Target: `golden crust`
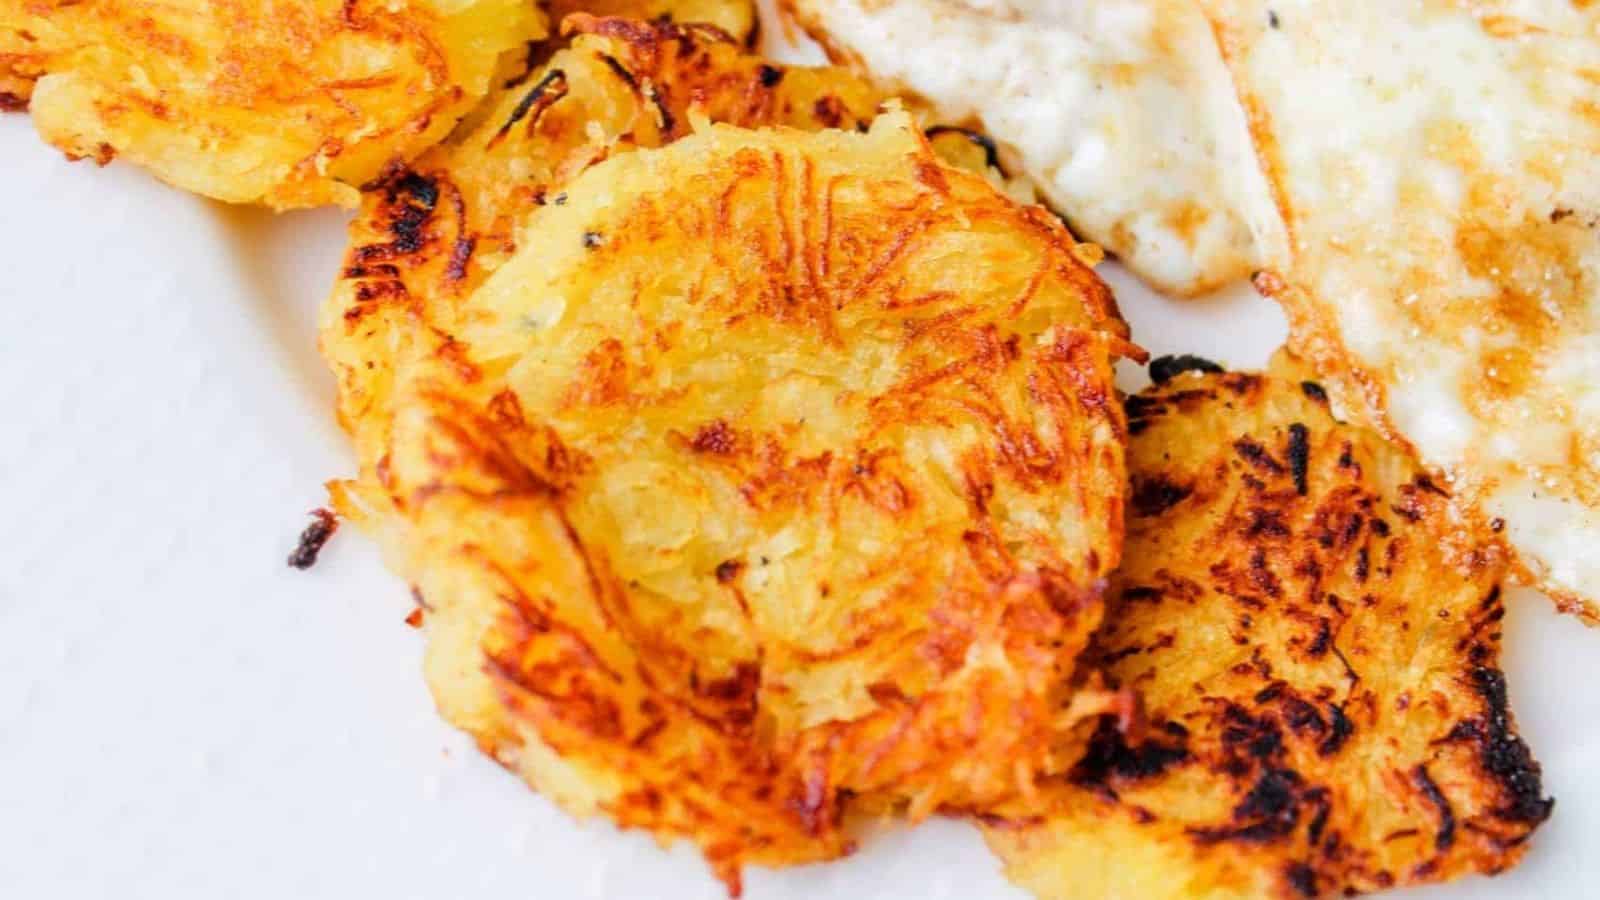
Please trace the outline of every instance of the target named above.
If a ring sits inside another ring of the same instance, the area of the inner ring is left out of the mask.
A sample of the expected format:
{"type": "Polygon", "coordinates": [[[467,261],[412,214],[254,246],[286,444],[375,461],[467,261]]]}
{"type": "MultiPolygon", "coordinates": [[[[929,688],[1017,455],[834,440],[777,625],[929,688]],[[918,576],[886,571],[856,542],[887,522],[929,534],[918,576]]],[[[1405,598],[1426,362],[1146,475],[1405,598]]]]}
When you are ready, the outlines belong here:
{"type": "Polygon", "coordinates": [[[27,103],[42,137],[72,157],[106,162],[118,155],[150,168],[158,177],[188,190],[230,202],[258,202],[279,208],[355,202],[358,189],[394,160],[408,160],[441,139],[490,87],[499,59],[544,35],[544,16],[531,0],[406,0],[397,4],[370,0],[272,0],[260,3],[183,0],[155,5],[116,0],[70,3],[53,0],[0,0],[0,103],[15,108],[27,103]]]}
{"type": "Polygon", "coordinates": [[[523,225],[541,206],[563,203],[562,187],[592,164],[636,148],[661,146],[690,134],[697,118],[750,127],[779,124],[805,129],[866,127],[882,98],[862,81],[838,69],[778,66],[745,52],[721,32],[699,27],[577,15],[564,20],[571,45],[555,50],[544,63],[508,80],[451,138],[407,167],[392,168],[365,196],[350,229],[350,246],[341,278],[324,310],[367,339],[323,341],[323,350],[340,378],[339,413],[360,448],[386,440],[392,366],[400,356],[394,342],[422,339],[429,347],[457,333],[456,306],[516,250],[523,225]]]}
{"type": "Polygon", "coordinates": [[[1147,726],[1130,735],[1104,724],[1071,774],[1044,792],[1044,803],[1017,805],[990,820],[985,832],[1012,879],[1042,897],[1234,898],[1334,896],[1500,871],[1520,859],[1528,836],[1549,814],[1536,763],[1514,731],[1499,663],[1503,552],[1461,521],[1448,494],[1399,449],[1370,430],[1334,421],[1321,386],[1282,363],[1270,374],[1181,374],[1129,400],[1131,494],[1127,545],[1103,627],[1090,654],[1114,683],[1141,693],[1147,726]]]}
{"type": "Polygon", "coordinates": [[[361,444],[362,479],[337,489],[343,510],[367,519],[428,610],[428,679],[444,714],[563,807],[697,843],[733,888],[743,863],[793,864],[849,851],[849,811],[984,806],[1028,790],[1040,772],[1058,768],[1053,741],[1066,730],[1072,661],[1099,621],[1101,587],[1121,545],[1123,415],[1111,389],[1113,357],[1128,348],[1108,290],[1092,273],[1093,249],[1078,246],[1051,215],[1009,202],[980,177],[939,164],[905,113],[881,117],[868,133],[712,128],[663,148],[616,155],[581,174],[516,233],[517,251],[469,295],[366,297],[328,315],[322,341],[332,357],[392,362],[385,424],[361,444]],[[447,338],[423,324],[433,306],[450,307],[447,338]]]}

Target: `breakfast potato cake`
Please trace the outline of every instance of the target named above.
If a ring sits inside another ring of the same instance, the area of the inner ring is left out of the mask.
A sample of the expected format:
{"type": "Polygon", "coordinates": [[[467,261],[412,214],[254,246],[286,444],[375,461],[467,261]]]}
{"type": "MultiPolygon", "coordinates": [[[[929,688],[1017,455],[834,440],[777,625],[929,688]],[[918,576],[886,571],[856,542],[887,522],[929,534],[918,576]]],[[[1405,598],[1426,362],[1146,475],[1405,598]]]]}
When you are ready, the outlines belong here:
{"type": "Polygon", "coordinates": [[[1127,547],[1090,660],[1144,700],[1145,727],[1125,732],[1103,724],[1083,758],[1036,801],[989,818],[985,834],[1014,881],[1044,898],[1184,898],[1325,897],[1500,871],[1520,859],[1528,836],[1550,813],[1537,765],[1514,729],[1499,660],[1503,551],[1473,532],[1453,508],[1450,493],[1377,433],[1334,420],[1322,387],[1282,359],[1269,374],[1179,374],[1128,400],[1131,490],[1127,547]]]}
{"type": "Polygon", "coordinates": [[[1074,659],[1100,620],[1101,592],[1122,543],[1124,415],[1112,389],[1112,361],[1131,348],[1109,292],[1092,272],[1096,249],[1076,244],[1048,212],[1009,201],[982,177],[941,164],[907,113],[889,112],[864,132],[707,127],[666,147],[611,155],[550,195],[514,233],[515,251],[467,295],[341,294],[325,316],[323,342],[337,359],[347,346],[391,364],[390,423],[361,445],[362,477],[334,488],[341,511],[371,527],[415,590],[428,635],[427,676],[444,716],[476,736],[485,750],[569,810],[696,842],[734,891],[744,863],[777,865],[829,858],[851,849],[850,812],[985,807],[1030,790],[1040,774],[1061,768],[1058,738],[1088,706],[1069,695],[1074,659]],[[445,336],[415,308],[450,306],[445,336]],[[385,314],[396,317],[375,343],[367,324],[385,314]]]}
{"type": "Polygon", "coordinates": [[[106,162],[118,155],[142,165],[172,184],[216,199],[284,208],[356,202],[358,189],[392,161],[411,158],[441,139],[488,90],[502,57],[545,35],[545,18],[532,0],[261,0],[174,0],[157,4],[112,0],[0,0],[0,106],[30,109],[40,135],[70,156],[106,162]]]}

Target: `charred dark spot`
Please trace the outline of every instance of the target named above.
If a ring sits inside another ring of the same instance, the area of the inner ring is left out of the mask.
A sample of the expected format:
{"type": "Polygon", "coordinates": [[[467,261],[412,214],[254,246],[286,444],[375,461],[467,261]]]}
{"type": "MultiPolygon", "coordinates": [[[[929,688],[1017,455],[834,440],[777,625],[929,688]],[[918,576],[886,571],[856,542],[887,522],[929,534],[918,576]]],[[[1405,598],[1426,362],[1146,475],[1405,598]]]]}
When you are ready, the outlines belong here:
{"type": "Polygon", "coordinates": [[[1361,678],[1359,674],[1353,667],[1341,649],[1335,643],[1331,648],[1334,655],[1340,662],[1345,670],[1346,675],[1352,686],[1360,682],[1361,678]]]}
{"type": "Polygon", "coordinates": [[[348,270],[365,273],[379,269],[375,262],[417,252],[427,241],[426,227],[432,217],[440,195],[439,186],[435,180],[423,174],[394,166],[368,188],[382,190],[386,207],[385,214],[391,239],[388,243],[363,245],[352,253],[353,263],[348,270]]]}
{"type": "Polygon", "coordinates": [[[1338,466],[1343,469],[1351,469],[1356,467],[1353,457],[1353,445],[1347,441],[1343,446],[1338,462],[1338,466]]]}
{"type": "Polygon", "coordinates": [[[1249,577],[1253,585],[1269,597],[1276,599],[1282,597],[1282,585],[1277,575],[1271,571],[1267,563],[1267,555],[1264,548],[1258,547],[1251,551],[1249,562],[1249,577]]]}
{"type": "Polygon", "coordinates": [[[826,95],[816,100],[813,105],[813,114],[817,121],[828,128],[838,128],[846,119],[846,108],[840,99],[833,95],[826,95]]]}
{"type": "Polygon", "coordinates": [[[1348,546],[1358,538],[1361,530],[1365,524],[1365,519],[1360,513],[1350,515],[1340,536],[1340,546],[1348,546]]]}
{"type": "Polygon", "coordinates": [[[330,510],[318,508],[311,513],[313,520],[301,533],[296,547],[286,560],[289,566],[304,571],[314,566],[323,547],[338,529],[338,520],[330,510]]]}
{"type": "Polygon", "coordinates": [[[1323,405],[1327,405],[1329,398],[1324,388],[1316,382],[1310,380],[1301,382],[1301,389],[1305,396],[1313,401],[1323,405]]]}
{"type": "MultiPolygon", "coordinates": [[[[398,280],[384,280],[382,281],[363,281],[356,286],[355,300],[360,304],[366,304],[372,301],[388,298],[402,298],[410,295],[404,283],[398,280]]],[[[365,315],[370,307],[358,306],[345,311],[346,319],[359,319],[365,315]]]]}
{"type": "Polygon", "coordinates": [[[1305,425],[1298,423],[1290,425],[1287,455],[1297,493],[1301,496],[1306,496],[1308,492],[1309,444],[1309,430],[1305,425]]]}
{"type": "Polygon", "coordinates": [[[1258,704],[1263,704],[1271,702],[1279,698],[1283,693],[1287,687],[1287,683],[1281,680],[1274,682],[1267,687],[1258,692],[1254,697],[1254,701],[1258,704]]]}
{"type": "Polygon", "coordinates": [[[1225,375],[1221,381],[1222,386],[1237,396],[1242,397],[1258,390],[1262,384],[1261,376],[1255,374],[1242,372],[1236,372],[1225,375]]]}
{"type": "Polygon", "coordinates": [[[1289,526],[1285,523],[1282,511],[1276,509],[1255,507],[1249,510],[1249,523],[1246,530],[1246,536],[1250,538],[1273,537],[1281,538],[1288,537],[1291,533],[1289,526]]]}
{"type": "Polygon", "coordinates": [[[407,198],[416,206],[426,211],[432,211],[437,205],[439,197],[439,189],[436,180],[411,170],[405,170],[385,184],[386,201],[393,203],[407,198]]]}
{"type": "Polygon", "coordinates": [[[1317,751],[1320,756],[1328,757],[1337,753],[1354,733],[1354,724],[1346,715],[1340,705],[1329,705],[1329,731],[1317,747],[1317,751]]]}
{"type": "Polygon", "coordinates": [[[1282,737],[1280,732],[1273,730],[1258,735],[1247,747],[1247,752],[1253,757],[1264,760],[1272,757],[1282,749],[1282,737]]]}
{"type": "Polygon", "coordinates": [[[1310,843],[1313,847],[1320,842],[1330,816],[1332,804],[1327,789],[1319,787],[1306,792],[1305,797],[1306,803],[1315,807],[1315,811],[1307,829],[1307,834],[1310,843]]]}
{"type": "Polygon", "coordinates": [[[1429,803],[1435,807],[1438,821],[1435,839],[1435,848],[1440,852],[1448,850],[1454,843],[1456,827],[1456,819],[1450,803],[1431,777],[1425,765],[1418,765],[1412,771],[1411,775],[1413,783],[1429,803]]]}
{"type": "Polygon", "coordinates": [[[715,569],[715,577],[719,583],[727,584],[734,580],[743,567],[743,563],[732,559],[721,562],[715,569]]]}
{"type": "MultiPolygon", "coordinates": [[[[1280,18],[1276,11],[1270,10],[1268,12],[1268,23],[1270,28],[1274,29],[1278,29],[1281,24],[1280,18]]],[[[1307,894],[1307,896],[1311,896],[1311,894],[1307,894]]]]}
{"type": "Polygon", "coordinates": [[[635,76],[610,54],[601,53],[601,58],[610,70],[631,89],[637,91],[639,86],[635,76]]]}
{"type": "Polygon", "coordinates": [[[566,192],[560,192],[552,198],[551,202],[557,206],[561,206],[565,205],[568,199],[568,196],[566,192]]]}
{"type": "Polygon", "coordinates": [[[591,231],[584,231],[582,238],[583,246],[588,249],[594,249],[600,247],[604,242],[603,236],[600,233],[591,231]]]}
{"type": "Polygon", "coordinates": [[[25,112],[30,104],[28,100],[12,92],[0,91],[0,112],[25,112]]]}
{"type": "Polygon", "coordinates": [[[1236,820],[1265,819],[1276,819],[1294,812],[1294,790],[1301,780],[1296,772],[1284,769],[1273,769],[1266,771],[1234,810],[1233,815],[1236,820]]]}
{"type": "Polygon", "coordinates": [[[432,215],[431,208],[407,205],[402,207],[390,222],[389,229],[393,239],[389,246],[393,252],[400,254],[409,254],[420,250],[425,242],[424,227],[432,215]]]}
{"type": "Polygon", "coordinates": [[[1230,704],[1225,710],[1223,716],[1223,725],[1220,735],[1224,747],[1232,753],[1242,753],[1256,759],[1264,760],[1276,754],[1282,748],[1282,736],[1277,726],[1271,719],[1254,717],[1239,706],[1230,704]]]}
{"type": "Polygon", "coordinates": [[[1250,438],[1246,437],[1237,440],[1232,444],[1237,453],[1254,467],[1278,475],[1285,474],[1285,469],[1262,445],[1250,438]]]}
{"type": "Polygon", "coordinates": [[[991,137],[981,132],[956,126],[940,125],[926,129],[925,134],[929,139],[933,139],[943,134],[950,133],[960,134],[973,144],[983,150],[985,158],[985,165],[998,171],[1002,169],[999,158],[997,146],[991,137]]]}
{"type": "Polygon", "coordinates": [[[725,421],[717,420],[700,427],[690,444],[696,452],[726,455],[734,451],[736,444],[735,435],[725,421]]]}
{"type": "Polygon", "coordinates": [[[1171,767],[1187,761],[1190,755],[1185,747],[1148,740],[1135,747],[1128,746],[1123,733],[1109,717],[1100,722],[1085,754],[1071,772],[1072,781],[1081,785],[1104,785],[1112,776],[1131,780],[1155,777],[1171,767]]]}
{"type": "Polygon", "coordinates": [[[516,124],[531,114],[529,121],[529,128],[535,126],[545,110],[568,94],[568,85],[565,73],[560,69],[552,69],[524,95],[505,122],[487,144],[491,148],[502,140],[516,124]]]}
{"type": "Polygon", "coordinates": [[[1448,498],[1451,496],[1447,490],[1441,487],[1428,476],[1425,474],[1419,474],[1413,482],[1418,489],[1441,497],[1448,498]]]}
{"type": "Polygon", "coordinates": [[[1307,647],[1307,653],[1313,657],[1319,657],[1327,653],[1332,644],[1332,634],[1330,620],[1322,616],[1318,621],[1317,629],[1312,641],[1307,647]]]}
{"type": "Polygon", "coordinates": [[[1162,514],[1192,494],[1192,487],[1174,483],[1163,475],[1157,475],[1151,478],[1136,479],[1133,486],[1131,504],[1135,515],[1141,517],[1152,517],[1162,514]]]}
{"type": "Polygon", "coordinates": [[[1414,494],[1408,498],[1406,505],[1395,505],[1391,506],[1391,511],[1395,513],[1407,521],[1413,523],[1417,523],[1422,519],[1423,515],[1422,511],[1414,505],[1414,494]]]}
{"type": "Polygon", "coordinates": [[[662,133],[669,135],[675,130],[676,120],[663,96],[659,87],[652,85],[647,87],[645,92],[657,110],[659,127],[662,133]]]}
{"type": "Polygon", "coordinates": [[[342,273],[342,277],[352,279],[359,279],[375,277],[397,278],[401,272],[395,265],[387,263],[376,263],[374,264],[358,264],[347,267],[342,273]]]}
{"type": "Polygon", "coordinates": [[[1297,862],[1287,865],[1284,874],[1285,880],[1292,890],[1302,897],[1309,898],[1314,898],[1318,895],[1316,878],[1314,870],[1307,864],[1302,862],[1297,862]]]}
{"type": "Polygon", "coordinates": [[[1370,555],[1367,547],[1363,546],[1358,551],[1354,571],[1355,576],[1359,582],[1364,582],[1368,580],[1370,572],[1370,555]]]}
{"type": "Polygon", "coordinates": [[[700,696],[725,705],[722,715],[725,721],[737,728],[744,728],[754,720],[756,700],[761,680],[759,667],[755,663],[746,661],[738,663],[726,677],[700,682],[697,676],[691,676],[691,688],[700,696]]]}
{"type": "Polygon", "coordinates": [[[1488,707],[1482,717],[1459,724],[1451,733],[1471,740],[1479,745],[1481,764],[1501,785],[1507,796],[1507,803],[1495,812],[1497,817],[1510,822],[1537,824],[1549,817],[1554,801],[1543,796],[1541,769],[1525,743],[1512,729],[1505,679],[1500,670],[1480,665],[1471,674],[1473,687],[1488,707]]]}
{"type": "Polygon", "coordinates": [[[446,269],[446,278],[452,282],[458,282],[465,278],[466,270],[476,246],[476,239],[467,235],[461,235],[455,240],[446,269]]]}
{"type": "Polygon", "coordinates": [[[763,63],[758,70],[758,76],[761,86],[765,88],[774,88],[783,80],[785,73],[783,69],[763,63]]]}
{"type": "Polygon", "coordinates": [[[1140,395],[1130,395],[1124,399],[1124,409],[1129,418],[1141,418],[1160,411],[1163,407],[1161,400],[1140,395]]]}
{"type": "Polygon", "coordinates": [[[1160,589],[1149,586],[1136,586],[1123,589],[1120,599],[1130,602],[1145,600],[1159,600],[1162,595],[1160,589]]]}
{"type": "Polygon", "coordinates": [[[1232,827],[1209,829],[1192,829],[1190,833],[1197,839],[1205,843],[1235,840],[1250,843],[1268,843],[1283,838],[1293,831],[1299,820],[1296,792],[1302,781],[1298,774],[1288,769],[1270,769],[1264,773],[1232,812],[1233,821],[1238,824],[1232,827]]]}
{"type": "Polygon", "coordinates": [[[1225,371],[1222,366],[1205,358],[1188,354],[1166,355],[1155,358],[1148,365],[1148,370],[1153,383],[1164,384],[1180,374],[1191,371],[1212,374],[1219,374],[1225,371]]]}
{"type": "Polygon", "coordinates": [[[1326,731],[1327,725],[1314,705],[1298,697],[1292,697],[1285,701],[1283,708],[1285,721],[1296,734],[1303,734],[1309,731],[1321,734],[1326,731]]]}

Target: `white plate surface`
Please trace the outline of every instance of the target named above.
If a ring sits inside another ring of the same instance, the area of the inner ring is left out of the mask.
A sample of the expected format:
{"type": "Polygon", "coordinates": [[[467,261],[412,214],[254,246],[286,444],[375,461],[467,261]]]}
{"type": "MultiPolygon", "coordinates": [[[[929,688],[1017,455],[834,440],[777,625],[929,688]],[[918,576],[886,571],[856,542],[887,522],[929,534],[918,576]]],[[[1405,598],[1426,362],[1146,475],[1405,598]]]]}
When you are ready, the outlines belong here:
{"type": "MultiPolygon", "coordinates": [[[[70,164],[37,141],[25,116],[0,117],[0,411],[0,848],[0,898],[718,898],[722,891],[687,845],[667,850],[601,822],[575,823],[484,758],[435,716],[419,672],[419,636],[402,623],[411,599],[358,532],[340,532],[310,573],[283,564],[308,511],[324,502],[320,483],[354,465],[331,415],[332,384],[315,353],[313,320],[342,250],[342,214],[328,211],[287,215],[226,208],[167,189],[131,167],[70,164]]],[[[1600,638],[1526,591],[1511,599],[1506,666],[1521,727],[1542,763],[1557,809],[1519,870],[1409,897],[1591,897],[1600,883],[1600,691],[1592,691],[1600,638]]],[[[937,821],[874,835],[854,857],[831,865],[747,874],[750,898],[1020,898],[967,825],[937,821]]],[[[1284,334],[1280,315],[1246,288],[1182,306],[1152,295],[1112,266],[1107,269],[1137,339],[1155,353],[1194,351],[1238,367],[1262,365],[1284,334]]]]}

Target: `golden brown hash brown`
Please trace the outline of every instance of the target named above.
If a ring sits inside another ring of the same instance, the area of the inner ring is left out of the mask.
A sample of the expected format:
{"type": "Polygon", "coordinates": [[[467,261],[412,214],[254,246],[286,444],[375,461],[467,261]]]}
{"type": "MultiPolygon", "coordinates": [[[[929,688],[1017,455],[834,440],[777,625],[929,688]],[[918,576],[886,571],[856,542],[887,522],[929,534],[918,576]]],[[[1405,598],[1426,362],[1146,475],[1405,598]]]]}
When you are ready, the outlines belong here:
{"type": "Polygon", "coordinates": [[[502,57],[545,35],[545,17],[532,0],[259,0],[177,0],[156,4],[118,0],[0,0],[0,106],[30,109],[40,135],[72,157],[106,162],[117,155],[139,163],[173,185],[230,202],[262,202],[277,208],[356,202],[357,190],[394,159],[409,159],[440,140],[489,89],[502,57]]]}
{"type": "Polygon", "coordinates": [[[1324,897],[1499,871],[1518,861],[1529,835],[1549,814],[1538,767],[1513,727],[1499,658],[1503,552],[1466,529],[1445,489],[1427,477],[1408,455],[1373,432],[1334,421],[1321,387],[1282,361],[1271,374],[1181,374],[1128,400],[1131,484],[1127,548],[1090,659],[1120,685],[1140,692],[1148,719],[1141,735],[1102,725],[1070,774],[1040,793],[1045,799],[991,819],[985,833],[1013,880],[1044,898],[1163,898],[1324,897]]]}
{"type": "Polygon", "coordinates": [[[455,329],[438,339],[410,295],[350,296],[325,316],[324,344],[333,358],[392,361],[392,423],[361,445],[362,478],[335,488],[340,508],[375,531],[426,609],[428,679],[444,715],[565,809],[696,842],[734,890],[741,866],[823,860],[851,849],[846,812],[902,808],[912,816],[1003,801],[1056,767],[1051,740],[1072,721],[1067,688],[1075,657],[1100,619],[1100,593],[1121,546],[1124,418],[1112,388],[1112,359],[1131,349],[1109,292],[1091,271],[1095,249],[1077,245],[1050,214],[1005,200],[984,178],[939,163],[905,112],[883,115],[867,133],[712,126],[665,148],[615,155],[561,188],[517,234],[517,251],[469,296],[438,295],[455,329]]]}

